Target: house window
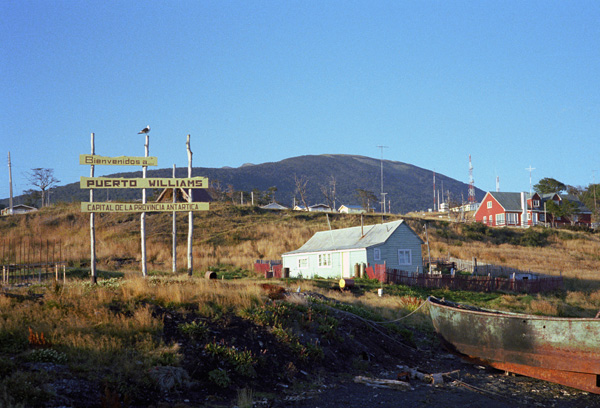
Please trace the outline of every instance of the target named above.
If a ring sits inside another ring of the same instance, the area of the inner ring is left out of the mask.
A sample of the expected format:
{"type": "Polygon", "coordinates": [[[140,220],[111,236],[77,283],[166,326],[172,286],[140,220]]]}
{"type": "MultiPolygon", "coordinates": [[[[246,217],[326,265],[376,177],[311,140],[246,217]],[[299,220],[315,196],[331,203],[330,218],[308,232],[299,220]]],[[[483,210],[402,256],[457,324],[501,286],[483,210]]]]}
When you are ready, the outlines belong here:
{"type": "Polygon", "coordinates": [[[298,261],[298,268],[301,269],[307,269],[308,267],[308,258],[306,257],[304,258],[299,258],[298,261]]]}
{"type": "Polygon", "coordinates": [[[496,214],[496,225],[504,225],[505,223],[505,214],[503,213],[498,213],[500,214],[496,214]]]}
{"type": "Polygon", "coordinates": [[[487,203],[487,208],[490,209],[492,208],[492,203],[493,202],[489,201],[487,203]]]}
{"type": "Polygon", "coordinates": [[[375,248],[374,251],[374,260],[376,261],[380,261],[381,259],[381,252],[380,248],[375,248]]]}
{"type": "Polygon", "coordinates": [[[507,224],[510,225],[516,225],[518,222],[518,214],[516,213],[508,213],[506,214],[507,220],[507,224]]]}
{"type": "Polygon", "coordinates": [[[533,200],[533,207],[539,207],[540,205],[540,201],[538,200],[533,200]]]}
{"type": "Polygon", "coordinates": [[[398,252],[398,264],[401,265],[412,265],[411,249],[399,249],[398,252]]]}
{"type": "Polygon", "coordinates": [[[483,224],[486,224],[487,222],[487,218],[485,215],[483,218],[483,224]]]}
{"type": "Polygon", "coordinates": [[[331,253],[327,253],[323,254],[319,254],[318,257],[319,267],[331,267],[331,253]]]}

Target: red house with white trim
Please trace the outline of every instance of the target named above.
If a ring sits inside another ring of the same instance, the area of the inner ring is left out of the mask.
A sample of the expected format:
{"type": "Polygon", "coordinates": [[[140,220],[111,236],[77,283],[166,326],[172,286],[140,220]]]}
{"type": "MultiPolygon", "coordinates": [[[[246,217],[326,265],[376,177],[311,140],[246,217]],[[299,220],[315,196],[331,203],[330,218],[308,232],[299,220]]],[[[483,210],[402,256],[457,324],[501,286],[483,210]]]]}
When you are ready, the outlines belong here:
{"type": "Polygon", "coordinates": [[[537,193],[530,194],[522,192],[487,192],[481,204],[475,214],[475,221],[490,226],[498,227],[507,226],[521,226],[525,227],[545,223],[552,223],[556,225],[574,224],[591,226],[591,211],[584,206],[581,202],[574,197],[555,193],[541,195],[537,193]],[[578,206],[578,212],[570,217],[558,217],[554,220],[552,215],[546,211],[546,204],[550,199],[559,205],[565,200],[575,202],[578,206]]]}

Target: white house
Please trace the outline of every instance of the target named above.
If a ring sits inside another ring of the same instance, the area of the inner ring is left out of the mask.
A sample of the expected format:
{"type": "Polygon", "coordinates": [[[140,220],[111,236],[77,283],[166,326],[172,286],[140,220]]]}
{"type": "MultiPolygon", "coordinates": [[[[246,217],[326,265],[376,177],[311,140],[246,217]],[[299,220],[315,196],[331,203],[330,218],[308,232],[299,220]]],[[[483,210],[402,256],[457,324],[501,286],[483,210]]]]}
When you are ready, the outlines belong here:
{"type": "Polygon", "coordinates": [[[380,264],[386,264],[388,268],[398,269],[410,272],[423,271],[421,247],[423,242],[417,234],[402,220],[367,226],[360,226],[342,229],[322,231],[316,233],[299,249],[282,254],[283,268],[289,268],[290,277],[312,278],[317,276],[327,278],[353,277],[355,265],[363,263],[367,265],[380,264]]]}
{"type": "MultiPolygon", "coordinates": [[[[35,211],[39,210],[38,209],[34,207],[29,206],[22,204],[16,204],[18,205],[14,205],[12,211],[12,215],[23,214],[35,211]]],[[[7,207],[7,208],[0,210],[0,215],[4,216],[11,215],[10,210],[11,209],[7,207]]]]}
{"type": "Polygon", "coordinates": [[[316,205],[309,206],[308,211],[311,212],[328,212],[332,211],[331,207],[325,204],[314,204],[316,205]]]}
{"type": "Polygon", "coordinates": [[[361,206],[357,205],[341,205],[338,210],[339,213],[356,214],[366,213],[365,209],[361,206]]]}

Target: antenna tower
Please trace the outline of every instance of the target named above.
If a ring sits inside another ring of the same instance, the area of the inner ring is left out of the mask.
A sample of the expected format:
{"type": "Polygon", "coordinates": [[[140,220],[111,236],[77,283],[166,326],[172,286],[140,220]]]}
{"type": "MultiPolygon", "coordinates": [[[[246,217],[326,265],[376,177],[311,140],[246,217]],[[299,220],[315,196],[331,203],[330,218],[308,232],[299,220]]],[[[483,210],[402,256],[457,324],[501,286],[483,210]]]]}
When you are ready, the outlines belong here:
{"type": "Polygon", "coordinates": [[[496,192],[499,192],[500,190],[500,181],[499,176],[496,176],[496,192]]]}
{"type": "Polygon", "coordinates": [[[381,205],[382,203],[382,212],[386,214],[385,197],[385,196],[388,193],[384,193],[383,180],[383,150],[384,148],[388,148],[388,146],[380,145],[376,146],[381,149],[381,161],[380,159],[381,167],[381,192],[382,200],[381,205]]]}
{"type": "Polygon", "coordinates": [[[530,189],[530,197],[532,194],[532,171],[536,169],[531,167],[533,166],[530,165],[529,168],[524,169],[528,171],[529,171],[529,175],[530,189]]]}
{"type": "Polygon", "coordinates": [[[475,193],[473,174],[473,167],[471,159],[471,155],[469,155],[469,183],[468,198],[468,202],[469,204],[474,203],[476,202],[475,193]]]}

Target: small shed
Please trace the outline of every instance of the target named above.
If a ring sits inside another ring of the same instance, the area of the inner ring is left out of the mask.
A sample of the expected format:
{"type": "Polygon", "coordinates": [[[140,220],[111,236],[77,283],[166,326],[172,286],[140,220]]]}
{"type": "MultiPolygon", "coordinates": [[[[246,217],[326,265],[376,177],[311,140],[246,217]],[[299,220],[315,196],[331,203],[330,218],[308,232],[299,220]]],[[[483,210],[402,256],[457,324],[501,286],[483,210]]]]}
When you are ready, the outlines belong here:
{"type": "Polygon", "coordinates": [[[289,268],[290,277],[313,278],[317,276],[327,278],[348,278],[354,275],[355,264],[373,265],[386,263],[387,267],[414,273],[423,269],[421,247],[423,242],[417,234],[402,220],[396,221],[367,226],[360,226],[335,230],[330,230],[317,232],[299,249],[282,254],[283,268],[289,268]]]}

